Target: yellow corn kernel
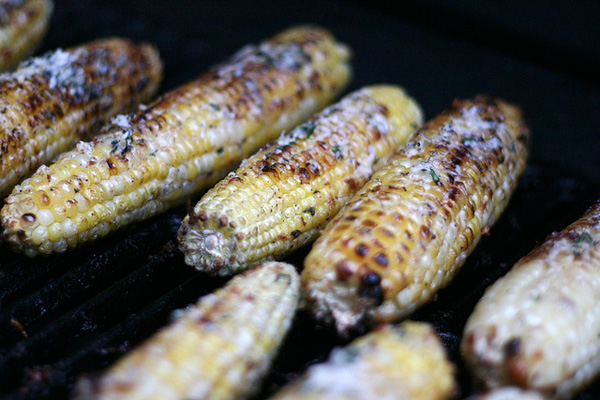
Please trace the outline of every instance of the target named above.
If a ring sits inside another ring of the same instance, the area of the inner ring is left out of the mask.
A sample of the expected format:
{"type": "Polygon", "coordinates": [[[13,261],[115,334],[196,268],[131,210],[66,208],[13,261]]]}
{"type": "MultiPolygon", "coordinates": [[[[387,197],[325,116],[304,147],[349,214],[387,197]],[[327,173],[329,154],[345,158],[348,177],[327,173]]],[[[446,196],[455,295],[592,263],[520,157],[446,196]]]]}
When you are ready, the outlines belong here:
{"type": "Polygon", "coordinates": [[[194,399],[240,399],[248,397],[257,390],[290,326],[299,298],[299,276],[292,265],[278,262],[268,262],[232,279],[224,288],[202,298],[198,303],[187,308],[168,326],[164,328],[113,366],[97,382],[81,381],[76,398],[104,400],[115,399],[145,400],[194,399]]]}
{"type": "Polygon", "coordinates": [[[420,400],[442,400],[450,398],[457,389],[454,377],[455,369],[448,359],[443,346],[434,330],[426,323],[407,321],[398,327],[386,326],[357,339],[345,348],[335,349],[327,362],[313,366],[298,380],[274,395],[271,400],[312,400],[323,399],[334,400],[351,399],[356,400],[387,399],[420,400]]]}
{"type": "MultiPolygon", "coordinates": [[[[162,75],[162,66],[156,49],[149,45],[136,45],[125,39],[108,39],[65,50],[60,49],[23,62],[15,72],[0,74],[0,125],[0,194],[9,193],[17,183],[34,172],[40,165],[51,161],[59,154],[71,148],[74,143],[90,134],[102,124],[118,113],[130,111],[140,102],[149,100],[157,90],[162,75]]],[[[62,182],[63,176],[56,175],[56,181],[50,182],[46,176],[39,174],[29,181],[36,188],[47,190],[49,185],[56,185],[63,189],[68,182],[62,182]]],[[[71,159],[60,170],[66,175],[88,167],[81,164],[82,159],[71,159]]]]}
{"type": "Polygon", "coordinates": [[[266,259],[279,259],[296,249],[314,240],[328,220],[332,218],[352,195],[362,187],[376,169],[387,162],[390,155],[400,146],[405,144],[422,122],[422,113],[418,105],[398,87],[380,85],[364,88],[349,95],[338,103],[329,107],[295,129],[285,133],[277,140],[246,160],[239,169],[231,173],[205,195],[195,207],[191,215],[186,216],[179,231],[179,242],[187,263],[201,270],[220,275],[232,274],[266,259]]]}
{"type": "MultiPolygon", "coordinates": [[[[50,187],[62,179],[70,181],[90,202],[89,210],[85,212],[91,233],[69,242],[71,246],[99,237],[128,223],[148,218],[184,201],[187,196],[213,185],[244,158],[280,134],[281,130],[291,128],[328,103],[343,89],[349,78],[348,49],[335,41],[327,31],[312,27],[297,27],[288,30],[259,45],[244,48],[228,62],[217,66],[196,80],[163,96],[131,117],[121,116],[114,118],[112,127],[89,143],[80,142],[74,150],[64,154],[45,171],[52,179],[50,187]],[[100,190],[102,183],[95,183],[88,177],[89,171],[108,167],[115,194],[100,190]],[[94,206],[115,199],[116,214],[97,215],[94,206]],[[89,160],[88,165],[77,173],[66,171],[71,159],[89,160]],[[198,130],[190,131],[190,126],[196,126],[198,130]]],[[[52,243],[43,247],[31,243],[31,231],[21,225],[22,214],[17,206],[31,195],[19,192],[31,182],[26,179],[7,199],[2,214],[5,237],[15,250],[34,256],[39,253],[60,250],[52,243]]]]}
{"type": "Polygon", "coordinates": [[[537,391],[551,399],[570,399],[600,375],[600,309],[598,305],[600,301],[600,203],[597,203],[581,218],[563,230],[550,235],[546,242],[516,263],[512,270],[490,287],[476,306],[466,325],[463,337],[462,352],[469,368],[475,377],[491,388],[507,385],[514,385],[537,391]]]}
{"type": "Polygon", "coordinates": [[[528,133],[518,109],[500,100],[479,96],[473,100],[456,102],[451,110],[426,123],[409,144],[391,159],[390,163],[375,173],[372,178],[354,197],[325,229],[306,259],[302,277],[309,305],[318,319],[334,323],[342,334],[355,325],[393,321],[407,316],[432,297],[435,292],[449,282],[486,230],[494,223],[507,204],[526,163],[528,133]]]}
{"type": "Polygon", "coordinates": [[[54,4],[49,0],[26,0],[22,1],[6,0],[0,0],[0,10],[2,14],[2,18],[0,21],[0,70],[12,69],[18,62],[34,53],[44,37],[47,31],[54,4]]]}

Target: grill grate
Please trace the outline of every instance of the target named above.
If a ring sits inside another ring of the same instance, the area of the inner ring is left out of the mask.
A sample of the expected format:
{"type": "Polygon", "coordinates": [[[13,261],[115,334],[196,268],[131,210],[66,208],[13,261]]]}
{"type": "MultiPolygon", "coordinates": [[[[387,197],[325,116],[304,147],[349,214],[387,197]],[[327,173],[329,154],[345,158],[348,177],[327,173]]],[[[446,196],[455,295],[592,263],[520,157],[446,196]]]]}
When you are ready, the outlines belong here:
{"type": "MultiPolygon", "coordinates": [[[[208,277],[185,266],[175,244],[174,237],[185,210],[181,208],[113,235],[97,243],[71,253],[32,260],[4,251],[7,267],[2,267],[0,323],[0,396],[10,399],[63,398],[80,375],[97,373],[166,323],[172,310],[183,307],[224,283],[225,279],[208,277]]],[[[550,232],[561,228],[577,218],[600,195],[600,187],[571,177],[557,176],[556,169],[544,166],[529,166],[509,208],[488,236],[483,239],[452,284],[415,315],[415,319],[431,322],[439,332],[452,358],[460,366],[459,377],[464,395],[470,393],[469,380],[458,355],[461,330],[472,308],[487,286],[504,273],[510,266],[550,232]]],[[[264,398],[283,384],[298,376],[308,365],[323,360],[334,346],[342,344],[331,329],[316,325],[309,316],[300,312],[259,398],[264,398]]],[[[288,260],[300,266],[307,250],[302,250],[288,260]]],[[[595,386],[579,398],[600,394],[600,387],[595,386]]]]}

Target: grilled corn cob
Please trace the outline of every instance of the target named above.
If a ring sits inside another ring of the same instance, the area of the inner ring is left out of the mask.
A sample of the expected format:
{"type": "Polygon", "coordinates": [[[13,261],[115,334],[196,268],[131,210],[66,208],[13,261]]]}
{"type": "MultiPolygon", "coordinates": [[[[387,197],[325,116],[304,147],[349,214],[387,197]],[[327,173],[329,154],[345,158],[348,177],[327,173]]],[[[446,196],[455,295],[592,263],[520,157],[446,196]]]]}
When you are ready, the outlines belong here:
{"type": "Polygon", "coordinates": [[[57,50],[22,63],[16,71],[0,75],[0,177],[0,194],[9,193],[16,184],[31,174],[42,164],[50,161],[59,154],[70,149],[74,143],[98,128],[116,114],[130,110],[140,102],[148,100],[156,91],[161,78],[162,66],[156,49],[148,45],[136,45],[123,39],[109,39],[66,50],[57,50]]]}
{"type": "Polygon", "coordinates": [[[466,400],[543,400],[546,398],[538,392],[533,391],[525,390],[515,387],[502,387],[488,392],[473,396],[470,397],[466,400]]]}
{"type": "Polygon", "coordinates": [[[15,189],[2,211],[5,236],[14,249],[32,256],[38,253],[62,252],[68,248],[95,239],[132,222],[147,218],[184,201],[186,196],[213,185],[246,156],[322,107],[336,96],[349,80],[348,49],[334,41],[329,33],[319,28],[295,27],[258,46],[245,47],[226,64],[217,66],[196,80],[162,97],[132,117],[118,116],[109,130],[89,143],[81,141],[75,150],[64,154],[54,165],[42,169],[15,189]]]}
{"type": "Polygon", "coordinates": [[[600,247],[600,203],[597,203],[587,214],[561,232],[552,234],[544,244],[522,259],[502,278],[489,288],[477,305],[465,328],[462,346],[463,354],[474,375],[489,387],[512,384],[537,390],[552,398],[572,398],[575,393],[600,374],[600,247]]]}
{"type": "Polygon", "coordinates": [[[349,95],[338,103],[329,107],[292,131],[284,133],[278,140],[262,149],[208,192],[184,220],[179,232],[179,241],[187,263],[201,270],[220,275],[232,274],[266,259],[280,258],[315,239],[327,221],[332,218],[354,193],[364,185],[374,171],[386,163],[393,151],[400,145],[404,145],[422,122],[422,113],[418,105],[399,88],[384,85],[365,88],[349,95]]]}
{"type": "Polygon", "coordinates": [[[305,260],[305,267],[302,276],[309,304],[317,318],[334,323],[342,334],[362,323],[393,321],[405,317],[430,298],[440,288],[447,284],[477,243],[482,233],[488,230],[505,207],[525,165],[528,134],[518,109],[499,100],[480,96],[471,101],[455,101],[452,109],[432,120],[419,130],[414,140],[392,158],[389,164],[377,171],[371,179],[328,225],[305,260]]]}
{"type": "Polygon", "coordinates": [[[397,327],[387,326],[358,339],[345,348],[334,350],[327,362],[310,367],[306,374],[294,383],[274,395],[272,400],[302,399],[306,400],[327,399],[351,399],[355,400],[368,399],[440,400],[449,398],[455,392],[454,368],[447,358],[443,347],[435,331],[428,324],[408,321],[397,327]]]}
{"type": "Polygon", "coordinates": [[[278,262],[267,262],[247,272],[234,278],[223,288],[203,298],[195,305],[187,309],[169,326],[162,330],[110,368],[108,372],[95,383],[85,382],[80,385],[80,398],[91,399],[161,399],[238,399],[247,397],[258,388],[259,382],[266,372],[290,326],[299,299],[299,276],[292,265],[278,262]]]}
{"type": "Polygon", "coordinates": [[[15,66],[16,63],[32,54],[41,42],[48,28],[53,6],[51,0],[0,0],[0,70],[5,70],[15,66]]]}

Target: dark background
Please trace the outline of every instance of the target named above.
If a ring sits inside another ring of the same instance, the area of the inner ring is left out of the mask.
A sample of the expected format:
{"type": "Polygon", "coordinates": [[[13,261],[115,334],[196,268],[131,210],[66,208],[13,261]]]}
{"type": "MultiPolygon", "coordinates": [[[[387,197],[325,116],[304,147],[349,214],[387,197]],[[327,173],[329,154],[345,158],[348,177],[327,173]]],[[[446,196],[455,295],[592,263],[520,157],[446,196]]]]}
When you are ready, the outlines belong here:
{"type": "MultiPolygon", "coordinates": [[[[463,324],[483,290],[553,230],[560,229],[578,217],[600,194],[600,1],[551,2],[538,0],[466,0],[462,1],[426,0],[393,3],[376,0],[207,1],[159,0],[133,1],[85,0],[77,1],[57,0],[51,28],[41,51],[115,35],[157,43],[166,66],[162,93],[199,75],[210,66],[224,60],[243,45],[264,39],[295,23],[322,24],[353,49],[354,77],[347,91],[372,83],[386,82],[402,85],[420,102],[429,118],[448,107],[453,99],[487,92],[523,106],[533,134],[530,164],[507,212],[480,244],[451,285],[414,317],[434,323],[457,367],[463,396],[473,391],[457,351],[463,324]]],[[[166,323],[170,311],[184,306],[225,282],[196,273],[184,265],[173,239],[186,208],[182,207],[70,253],[29,260],[0,246],[0,398],[63,398],[77,377],[99,371],[166,323]]],[[[328,328],[318,326],[301,312],[260,397],[297,376],[308,365],[326,357],[332,346],[342,344],[328,328]]],[[[578,399],[600,399],[598,383],[578,399]]],[[[288,259],[300,267],[305,252],[300,252],[288,259]]]]}

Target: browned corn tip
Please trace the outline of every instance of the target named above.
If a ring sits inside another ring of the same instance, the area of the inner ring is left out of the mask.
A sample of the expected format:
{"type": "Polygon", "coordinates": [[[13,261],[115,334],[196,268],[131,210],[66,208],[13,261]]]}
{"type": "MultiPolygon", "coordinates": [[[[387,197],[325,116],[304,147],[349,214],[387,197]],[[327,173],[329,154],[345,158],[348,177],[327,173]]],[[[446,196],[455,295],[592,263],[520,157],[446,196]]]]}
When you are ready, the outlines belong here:
{"type": "Polygon", "coordinates": [[[180,399],[244,399],[257,390],[290,326],[297,306],[299,295],[299,276],[292,265],[278,262],[267,262],[234,278],[224,287],[204,297],[197,303],[180,312],[173,322],[115,364],[96,382],[84,381],[79,385],[77,399],[155,399],[159,400],[180,399]]]}
{"type": "Polygon", "coordinates": [[[600,203],[597,203],[581,218],[560,232],[555,232],[540,246],[517,262],[509,272],[490,287],[476,306],[465,327],[461,349],[467,365],[476,379],[491,388],[503,385],[517,385],[525,388],[537,390],[552,399],[566,399],[575,397],[577,393],[600,375],[600,310],[597,306],[600,302],[600,203]]]}
{"type": "Polygon", "coordinates": [[[65,50],[59,49],[21,63],[16,71],[0,75],[0,126],[0,194],[9,193],[17,183],[34,172],[40,165],[51,161],[59,154],[71,148],[74,143],[92,133],[116,114],[130,111],[141,102],[149,100],[157,90],[162,75],[162,64],[155,48],[147,44],[137,45],[124,39],[106,39],[65,50]]]}
{"type": "Polygon", "coordinates": [[[31,55],[38,47],[48,29],[49,23],[53,8],[53,3],[49,0],[24,0],[20,1],[10,0],[0,0],[0,70],[12,69],[19,61],[31,55]]]}
{"type": "Polygon", "coordinates": [[[92,142],[80,142],[75,149],[62,155],[54,164],[43,168],[16,188],[8,198],[2,214],[5,237],[13,249],[31,256],[60,252],[98,238],[133,222],[146,219],[182,202],[190,195],[211,186],[247,156],[326,105],[343,89],[349,78],[348,50],[325,31],[315,28],[294,28],[256,46],[248,46],[233,56],[229,62],[216,66],[196,80],[164,95],[132,117],[119,116],[105,133],[94,138],[92,142]]]}
{"type": "Polygon", "coordinates": [[[403,149],[364,186],[326,228],[305,260],[305,268],[302,275],[309,305],[318,318],[335,323],[341,334],[362,322],[390,321],[405,317],[430,298],[440,288],[447,284],[472,250],[484,231],[491,226],[505,207],[525,165],[528,134],[518,109],[499,100],[478,96],[473,100],[455,103],[452,109],[427,123],[407,146],[403,149]]]}
{"type": "Polygon", "coordinates": [[[301,399],[305,400],[328,399],[334,400],[349,399],[359,400],[384,399],[421,400],[441,400],[450,398],[458,389],[454,378],[455,369],[448,359],[444,348],[435,331],[426,323],[407,321],[398,327],[386,326],[357,339],[345,348],[334,349],[327,362],[311,366],[305,374],[298,380],[274,395],[271,399],[284,400],[301,399]]]}
{"type": "Polygon", "coordinates": [[[422,121],[422,113],[417,103],[398,87],[387,85],[375,85],[356,91],[281,137],[245,161],[241,167],[211,189],[196,205],[190,215],[186,216],[179,231],[180,248],[185,253],[185,262],[200,270],[219,275],[229,275],[240,271],[265,259],[279,259],[314,240],[328,220],[332,218],[352,195],[364,185],[374,171],[383,165],[397,148],[408,141],[422,121]]]}

